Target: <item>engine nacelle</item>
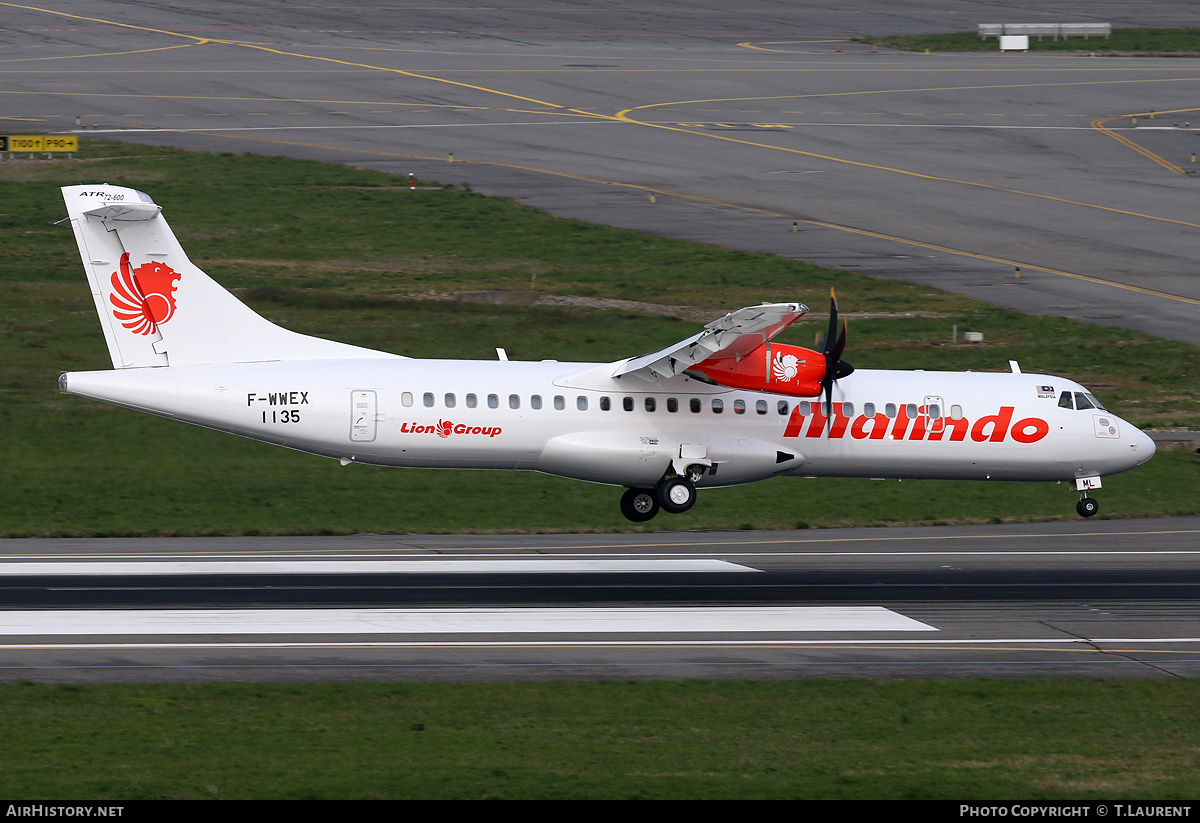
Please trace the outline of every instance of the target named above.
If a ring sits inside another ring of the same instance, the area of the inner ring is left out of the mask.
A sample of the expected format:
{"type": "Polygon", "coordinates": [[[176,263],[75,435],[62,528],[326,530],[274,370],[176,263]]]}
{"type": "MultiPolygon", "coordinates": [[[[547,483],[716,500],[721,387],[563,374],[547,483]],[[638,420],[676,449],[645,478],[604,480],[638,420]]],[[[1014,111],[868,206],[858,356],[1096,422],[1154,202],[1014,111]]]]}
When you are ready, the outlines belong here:
{"type": "Polygon", "coordinates": [[[725,387],[805,397],[817,397],[821,392],[821,381],[825,374],[826,362],[825,356],[816,351],[792,345],[766,343],[741,358],[733,357],[705,360],[687,371],[725,387]]]}

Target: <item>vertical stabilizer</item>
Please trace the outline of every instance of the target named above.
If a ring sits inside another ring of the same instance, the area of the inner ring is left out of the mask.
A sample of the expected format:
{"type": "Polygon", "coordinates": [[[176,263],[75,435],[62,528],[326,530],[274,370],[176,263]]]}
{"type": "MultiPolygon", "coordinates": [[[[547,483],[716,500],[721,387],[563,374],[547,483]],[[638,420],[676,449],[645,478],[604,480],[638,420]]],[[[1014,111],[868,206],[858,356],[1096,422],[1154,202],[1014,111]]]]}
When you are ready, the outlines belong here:
{"type": "Polygon", "coordinates": [[[245,362],[375,357],[392,359],[395,355],[303,335],[283,329],[261,317],[190,262],[156,205],[147,194],[129,188],[105,185],[63,187],[62,191],[112,359],[115,368],[245,362]]]}

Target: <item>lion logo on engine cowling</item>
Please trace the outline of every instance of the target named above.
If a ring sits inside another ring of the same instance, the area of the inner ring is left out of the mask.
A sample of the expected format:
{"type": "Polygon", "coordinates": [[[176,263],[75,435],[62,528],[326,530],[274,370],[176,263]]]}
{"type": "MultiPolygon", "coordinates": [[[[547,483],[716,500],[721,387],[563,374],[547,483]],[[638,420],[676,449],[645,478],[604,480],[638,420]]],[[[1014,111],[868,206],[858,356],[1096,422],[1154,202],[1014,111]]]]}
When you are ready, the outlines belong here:
{"type": "Polygon", "coordinates": [[[800,362],[799,358],[795,355],[779,353],[776,356],[772,364],[772,371],[776,380],[783,382],[789,382],[798,375],[800,362]]]}
{"type": "Polygon", "coordinates": [[[112,292],[109,297],[114,317],[126,328],[136,334],[147,335],[154,333],[159,325],[170,320],[176,309],[175,293],[180,275],[164,263],[152,260],[134,269],[130,267],[128,251],[121,256],[120,271],[111,275],[112,292]]]}

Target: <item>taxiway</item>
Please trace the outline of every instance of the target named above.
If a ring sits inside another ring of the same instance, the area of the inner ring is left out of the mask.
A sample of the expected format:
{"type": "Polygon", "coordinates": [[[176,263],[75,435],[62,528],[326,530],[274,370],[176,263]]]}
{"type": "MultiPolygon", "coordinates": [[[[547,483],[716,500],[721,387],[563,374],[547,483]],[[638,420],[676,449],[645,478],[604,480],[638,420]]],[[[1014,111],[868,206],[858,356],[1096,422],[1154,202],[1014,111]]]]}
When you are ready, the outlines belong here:
{"type": "MultiPolygon", "coordinates": [[[[965,29],[1005,13],[1043,22],[1063,10],[947,1],[900,13],[887,4],[688,3],[486,8],[454,1],[433,7],[281,7],[266,3],[145,4],[100,0],[83,15],[62,0],[40,6],[5,4],[6,59],[0,67],[7,115],[14,128],[79,133],[214,151],[248,151],[336,161],[459,184],[528,202],[551,213],[926,283],[1022,311],[1063,315],[1200,344],[1195,165],[1200,113],[1192,104],[1200,79],[1200,59],[1092,57],[1088,54],[874,54],[853,35],[965,29]]],[[[1155,3],[1152,9],[1105,2],[1088,4],[1088,17],[1121,25],[1197,25],[1200,12],[1185,2],[1155,3]]]]}

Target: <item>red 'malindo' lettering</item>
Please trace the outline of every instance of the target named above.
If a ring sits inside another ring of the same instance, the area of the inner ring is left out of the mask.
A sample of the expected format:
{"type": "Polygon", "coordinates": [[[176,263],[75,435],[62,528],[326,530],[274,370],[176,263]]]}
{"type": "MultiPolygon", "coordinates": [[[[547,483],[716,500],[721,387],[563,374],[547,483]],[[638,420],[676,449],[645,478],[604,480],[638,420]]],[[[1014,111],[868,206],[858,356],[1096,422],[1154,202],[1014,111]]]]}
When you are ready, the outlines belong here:
{"type": "Polygon", "coordinates": [[[886,437],[889,420],[884,414],[877,414],[871,417],[861,415],[855,418],[851,427],[851,436],[856,439],[863,439],[868,438],[878,440],[886,437]],[[869,423],[870,429],[866,429],[869,423]]]}
{"type": "Polygon", "coordinates": [[[1014,424],[1011,430],[1011,437],[1018,442],[1025,443],[1032,443],[1041,440],[1049,432],[1049,426],[1046,421],[1036,418],[1025,418],[1014,424]]]}
{"type": "Polygon", "coordinates": [[[1014,407],[1001,407],[999,414],[986,416],[978,420],[971,429],[971,438],[979,443],[987,440],[991,442],[1000,442],[1004,439],[1014,411],[1014,407]],[[986,431],[990,425],[991,431],[986,431]]]}
{"type": "Polygon", "coordinates": [[[899,405],[898,414],[888,432],[889,418],[882,414],[872,416],[860,415],[852,419],[844,416],[842,403],[833,403],[833,419],[826,418],[820,404],[811,404],[811,414],[803,415],[799,403],[794,408],[782,436],[797,437],[843,439],[848,429],[852,439],[962,442],[966,440],[968,432],[974,442],[1003,442],[1008,436],[1013,441],[1024,444],[1038,442],[1049,433],[1049,424],[1043,419],[1031,417],[1012,422],[1016,407],[1002,406],[996,414],[981,417],[972,424],[969,419],[944,417],[930,420],[923,406],[915,418],[908,418],[905,405],[899,405]]]}

